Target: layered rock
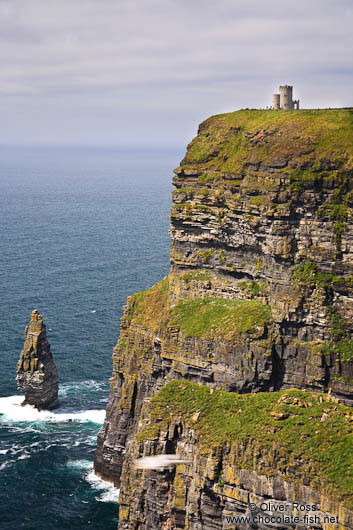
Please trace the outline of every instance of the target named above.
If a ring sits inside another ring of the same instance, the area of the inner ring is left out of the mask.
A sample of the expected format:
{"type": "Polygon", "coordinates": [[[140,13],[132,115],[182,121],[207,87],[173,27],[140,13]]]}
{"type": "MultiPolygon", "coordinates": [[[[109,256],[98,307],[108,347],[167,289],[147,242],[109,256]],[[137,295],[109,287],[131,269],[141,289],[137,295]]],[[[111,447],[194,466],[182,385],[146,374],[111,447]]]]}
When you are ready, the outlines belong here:
{"type": "MultiPolygon", "coordinates": [[[[105,424],[99,434],[95,468],[97,473],[121,487],[125,507],[135,502],[132,492],[124,497],[127,481],[124,468],[127,464],[145,405],[169,380],[182,379],[237,393],[265,392],[296,387],[305,390],[332,394],[348,405],[353,404],[353,343],[351,338],[353,307],[352,211],[353,199],[353,112],[349,110],[290,112],[242,111],[210,118],[200,126],[198,135],[189,145],[186,157],[175,171],[171,228],[171,270],[168,277],[148,291],[129,297],[121,323],[120,339],[113,353],[113,371],[110,396],[105,424]]],[[[294,479],[290,474],[283,479],[289,483],[294,479]]],[[[144,507],[146,517],[152,508],[144,507]]]]}
{"type": "Polygon", "coordinates": [[[136,438],[128,441],[122,477],[123,488],[119,499],[120,507],[119,530],[144,529],[169,529],[210,530],[230,528],[244,529],[297,528],[345,530],[353,528],[353,512],[342,505],[353,508],[353,494],[351,472],[353,458],[349,450],[353,419],[352,409],[339,404],[333,396],[295,390],[245,396],[230,394],[181,381],[174,381],[165,386],[144,409],[136,438]],[[134,466],[133,458],[163,453],[177,454],[187,463],[163,469],[142,472],[134,466]],[[231,520],[237,514],[245,516],[250,522],[231,520]],[[341,446],[329,442],[339,436],[341,446]]]}
{"type": "Polygon", "coordinates": [[[25,329],[24,338],[25,336],[24,346],[17,364],[17,381],[18,389],[25,393],[25,399],[22,405],[34,405],[39,411],[44,409],[51,410],[59,407],[58,394],[58,374],[46,336],[46,327],[41,316],[36,309],[31,314],[31,319],[28,326],[25,329]]]}

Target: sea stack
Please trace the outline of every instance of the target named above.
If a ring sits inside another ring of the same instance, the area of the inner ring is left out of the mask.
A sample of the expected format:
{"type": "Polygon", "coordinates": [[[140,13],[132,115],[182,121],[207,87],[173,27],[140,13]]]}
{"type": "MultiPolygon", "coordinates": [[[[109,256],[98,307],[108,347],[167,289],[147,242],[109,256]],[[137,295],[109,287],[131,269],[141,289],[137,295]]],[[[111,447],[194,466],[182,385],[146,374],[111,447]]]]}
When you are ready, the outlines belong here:
{"type": "Polygon", "coordinates": [[[46,327],[41,316],[37,310],[32,310],[30,324],[25,328],[24,339],[25,337],[24,346],[17,364],[17,385],[19,390],[25,393],[25,399],[22,405],[33,405],[39,410],[53,410],[59,406],[58,395],[58,374],[46,336],[46,327]]]}

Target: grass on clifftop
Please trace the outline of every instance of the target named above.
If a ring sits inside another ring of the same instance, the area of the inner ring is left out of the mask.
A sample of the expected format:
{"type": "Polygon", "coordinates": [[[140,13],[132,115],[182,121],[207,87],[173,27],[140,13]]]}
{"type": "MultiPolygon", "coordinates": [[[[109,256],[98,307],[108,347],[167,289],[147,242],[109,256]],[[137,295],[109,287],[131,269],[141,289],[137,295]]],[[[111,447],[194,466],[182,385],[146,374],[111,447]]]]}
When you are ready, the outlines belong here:
{"type": "Polygon", "coordinates": [[[166,325],[170,317],[169,294],[169,281],[168,277],[153,286],[153,287],[147,290],[139,292],[132,296],[132,304],[129,311],[129,319],[136,324],[149,329],[156,331],[166,325]]]}
{"type": "Polygon", "coordinates": [[[211,395],[210,388],[184,381],[172,381],[160,390],[151,400],[151,419],[158,422],[150,429],[137,435],[140,440],[154,438],[158,433],[158,424],[164,429],[170,420],[181,418],[199,434],[202,453],[224,444],[236,445],[242,440],[252,440],[264,449],[262,459],[255,459],[252,451],[247,451],[243,454],[237,453],[239,459],[236,465],[268,474],[273,474],[273,466],[285,475],[284,480],[309,479],[314,490],[344,500],[346,508],[353,508],[353,412],[351,408],[336,402],[325,394],[304,392],[294,389],[286,391],[241,395],[216,389],[211,395]],[[270,462],[272,454],[275,462],[270,462]]]}
{"type": "Polygon", "coordinates": [[[180,302],[177,306],[172,309],[172,317],[171,324],[177,326],[185,335],[195,337],[205,337],[210,338],[221,335],[229,339],[239,334],[248,332],[259,326],[263,325],[270,320],[271,312],[269,307],[255,300],[229,300],[218,298],[208,298],[204,299],[197,299],[180,302]]]}
{"type": "Polygon", "coordinates": [[[353,170],[353,110],[349,109],[322,110],[278,111],[268,110],[244,110],[213,116],[201,124],[198,136],[189,144],[188,151],[182,165],[202,165],[204,169],[208,168],[227,172],[242,173],[249,164],[272,163],[281,171],[281,160],[292,158],[291,168],[286,167],[283,171],[291,175],[294,183],[308,179],[313,180],[322,169],[330,169],[332,163],[342,170],[353,170]],[[297,169],[303,166],[303,162],[307,164],[307,169],[297,169]],[[295,159],[302,161],[296,168],[295,159]]]}
{"type": "Polygon", "coordinates": [[[132,304],[129,311],[129,319],[136,324],[156,331],[170,326],[179,328],[186,336],[195,337],[212,338],[220,335],[230,340],[239,334],[248,332],[262,326],[270,320],[271,314],[270,308],[257,300],[230,300],[219,298],[205,298],[182,301],[171,308],[170,301],[169,284],[168,277],[149,289],[136,294],[132,297],[132,304]]]}

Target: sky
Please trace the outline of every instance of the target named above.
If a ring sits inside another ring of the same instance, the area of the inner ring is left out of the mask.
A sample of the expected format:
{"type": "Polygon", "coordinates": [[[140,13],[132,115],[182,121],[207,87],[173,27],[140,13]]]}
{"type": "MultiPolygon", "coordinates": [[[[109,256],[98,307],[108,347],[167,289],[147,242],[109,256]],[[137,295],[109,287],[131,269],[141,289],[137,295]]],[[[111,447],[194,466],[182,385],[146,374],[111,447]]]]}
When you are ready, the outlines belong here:
{"type": "Polygon", "coordinates": [[[0,144],[116,146],[125,147],[179,147],[185,145],[196,133],[198,124],[209,116],[242,108],[264,108],[272,103],[272,93],[277,92],[280,84],[294,84],[294,99],[300,98],[303,108],[353,106],[353,0],[36,0],[0,0],[0,144]]]}

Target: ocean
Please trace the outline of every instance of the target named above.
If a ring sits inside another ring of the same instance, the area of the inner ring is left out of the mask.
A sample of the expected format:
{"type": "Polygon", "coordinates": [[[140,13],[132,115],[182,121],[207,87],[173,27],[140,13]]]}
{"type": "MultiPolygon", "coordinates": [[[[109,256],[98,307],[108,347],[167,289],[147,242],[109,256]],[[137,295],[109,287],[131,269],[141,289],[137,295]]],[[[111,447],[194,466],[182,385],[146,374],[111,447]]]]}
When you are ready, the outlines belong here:
{"type": "Polygon", "coordinates": [[[111,354],[119,334],[119,321],[127,295],[152,286],[169,272],[169,239],[168,233],[172,169],[177,166],[183,154],[181,150],[158,151],[69,148],[20,148],[0,147],[0,220],[1,224],[0,253],[0,330],[1,358],[0,381],[0,530],[78,530],[90,528],[97,530],[117,530],[117,490],[93,475],[93,464],[97,434],[104,420],[109,391],[108,379],[111,375],[111,354]],[[51,350],[59,372],[61,408],[52,412],[39,412],[31,407],[20,407],[21,397],[16,388],[16,364],[23,345],[23,331],[34,307],[43,315],[51,350]]]}

